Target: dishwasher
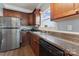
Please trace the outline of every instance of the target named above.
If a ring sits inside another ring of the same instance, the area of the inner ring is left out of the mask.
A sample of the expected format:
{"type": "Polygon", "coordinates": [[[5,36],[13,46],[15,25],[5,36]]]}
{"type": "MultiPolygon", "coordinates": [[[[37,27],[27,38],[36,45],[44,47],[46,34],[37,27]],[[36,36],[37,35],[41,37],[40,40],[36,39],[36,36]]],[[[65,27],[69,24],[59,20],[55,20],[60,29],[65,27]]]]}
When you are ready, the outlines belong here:
{"type": "Polygon", "coordinates": [[[40,39],[40,47],[39,51],[40,51],[39,55],[42,56],[64,56],[65,55],[63,50],[62,50],[59,48],[49,43],[43,39],[40,39]]]}

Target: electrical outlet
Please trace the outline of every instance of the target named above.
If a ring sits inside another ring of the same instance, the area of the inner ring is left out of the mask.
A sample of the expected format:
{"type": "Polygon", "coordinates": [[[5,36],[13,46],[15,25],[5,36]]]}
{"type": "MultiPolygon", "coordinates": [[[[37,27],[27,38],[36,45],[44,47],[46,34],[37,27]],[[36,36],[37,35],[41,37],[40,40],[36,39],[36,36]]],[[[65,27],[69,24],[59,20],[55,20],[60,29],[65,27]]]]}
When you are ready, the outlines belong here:
{"type": "Polygon", "coordinates": [[[67,30],[72,30],[72,25],[67,25],[67,30]]]}

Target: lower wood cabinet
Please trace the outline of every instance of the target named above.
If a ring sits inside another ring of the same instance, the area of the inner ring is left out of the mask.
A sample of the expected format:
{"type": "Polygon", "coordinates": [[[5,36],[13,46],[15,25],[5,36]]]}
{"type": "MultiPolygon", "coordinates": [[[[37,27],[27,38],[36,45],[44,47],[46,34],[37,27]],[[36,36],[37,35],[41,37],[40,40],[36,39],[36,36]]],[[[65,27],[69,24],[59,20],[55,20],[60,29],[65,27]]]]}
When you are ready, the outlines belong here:
{"type": "Polygon", "coordinates": [[[40,37],[34,34],[31,34],[31,45],[32,49],[36,56],[39,56],[39,41],[40,37]]]}
{"type": "Polygon", "coordinates": [[[37,35],[30,32],[28,33],[29,35],[29,42],[31,47],[33,51],[36,56],[71,56],[71,53],[70,55],[68,51],[65,51],[61,49],[60,48],[53,45],[49,43],[37,35]]]}
{"type": "Polygon", "coordinates": [[[25,31],[21,31],[21,45],[24,46],[30,43],[30,35],[29,37],[30,33],[25,31]]]}
{"type": "Polygon", "coordinates": [[[32,44],[32,48],[34,53],[35,53],[36,56],[39,56],[39,44],[38,44],[35,42],[30,43],[32,44]]]}

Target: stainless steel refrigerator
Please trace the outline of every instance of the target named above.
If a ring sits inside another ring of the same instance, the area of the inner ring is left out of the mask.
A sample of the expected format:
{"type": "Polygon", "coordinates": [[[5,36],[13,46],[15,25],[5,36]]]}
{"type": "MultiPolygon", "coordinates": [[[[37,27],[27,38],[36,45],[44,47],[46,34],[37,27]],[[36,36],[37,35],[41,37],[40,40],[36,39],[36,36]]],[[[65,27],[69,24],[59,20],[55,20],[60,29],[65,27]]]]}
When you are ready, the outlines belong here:
{"type": "Polygon", "coordinates": [[[12,17],[0,17],[0,51],[5,51],[18,48],[20,47],[20,18],[12,17]]]}

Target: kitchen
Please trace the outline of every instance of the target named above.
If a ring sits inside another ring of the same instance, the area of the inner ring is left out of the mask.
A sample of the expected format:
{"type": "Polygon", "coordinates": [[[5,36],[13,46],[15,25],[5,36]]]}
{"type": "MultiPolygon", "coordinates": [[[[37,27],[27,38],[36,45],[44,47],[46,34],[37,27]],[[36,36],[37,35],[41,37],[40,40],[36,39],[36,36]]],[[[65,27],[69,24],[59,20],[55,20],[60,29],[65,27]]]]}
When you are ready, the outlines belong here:
{"type": "Polygon", "coordinates": [[[79,20],[79,3],[4,3],[2,4],[1,2],[0,7],[0,34],[1,32],[0,37],[1,37],[0,40],[0,56],[79,56],[79,36],[77,35],[79,35],[78,31],[79,32],[78,28],[79,22],[78,24],[79,20]]]}

